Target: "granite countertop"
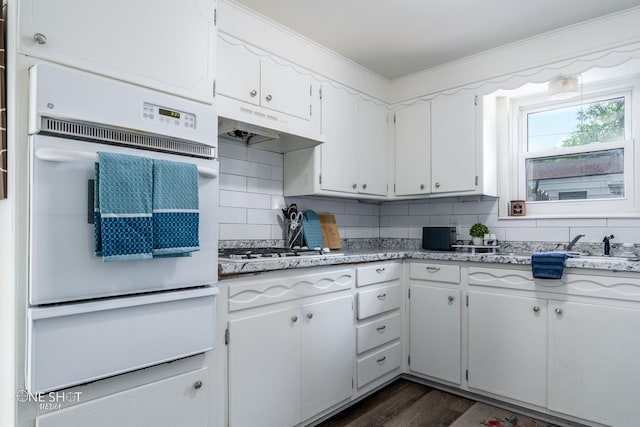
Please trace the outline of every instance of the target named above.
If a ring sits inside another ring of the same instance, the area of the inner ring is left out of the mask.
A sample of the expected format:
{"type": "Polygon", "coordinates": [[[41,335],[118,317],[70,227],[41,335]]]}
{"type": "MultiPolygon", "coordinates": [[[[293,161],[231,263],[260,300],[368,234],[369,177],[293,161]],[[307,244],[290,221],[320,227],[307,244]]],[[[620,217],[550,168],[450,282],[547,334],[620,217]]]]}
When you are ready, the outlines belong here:
{"type": "MultiPolygon", "coordinates": [[[[442,261],[473,262],[503,264],[531,265],[531,255],[521,254],[500,254],[460,252],[431,251],[410,249],[399,249],[381,248],[379,249],[357,249],[340,251],[340,255],[334,254],[319,256],[266,259],[267,260],[237,261],[221,261],[218,266],[218,274],[221,279],[230,278],[240,274],[282,270],[300,268],[359,263],[400,259],[409,259],[442,261]]],[[[640,261],[631,261],[620,259],[613,259],[599,258],[593,259],[576,257],[567,259],[564,265],[568,268],[578,268],[617,271],[640,272],[640,261]]]]}

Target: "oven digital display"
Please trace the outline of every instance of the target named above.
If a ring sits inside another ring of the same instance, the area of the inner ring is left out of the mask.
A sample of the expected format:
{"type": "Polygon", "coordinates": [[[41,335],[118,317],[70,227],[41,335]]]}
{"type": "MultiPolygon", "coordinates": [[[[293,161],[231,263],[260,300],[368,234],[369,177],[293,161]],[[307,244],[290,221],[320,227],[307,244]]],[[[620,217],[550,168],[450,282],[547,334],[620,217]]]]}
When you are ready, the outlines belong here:
{"type": "Polygon", "coordinates": [[[159,108],[158,112],[161,116],[162,115],[178,119],[180,118],[181,114],[180,112],[168,110],[167,109],[159,108]]]}

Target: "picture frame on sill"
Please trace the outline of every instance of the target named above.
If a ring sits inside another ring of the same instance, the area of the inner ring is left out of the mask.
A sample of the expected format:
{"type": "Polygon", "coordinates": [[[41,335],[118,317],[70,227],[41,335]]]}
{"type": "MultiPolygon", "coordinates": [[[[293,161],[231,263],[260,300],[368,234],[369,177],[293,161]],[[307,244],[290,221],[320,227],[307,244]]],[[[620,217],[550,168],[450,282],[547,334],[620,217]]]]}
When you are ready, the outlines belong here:
{"type": "Polygon", "coordinates": [[[509,204],[509,215],[512,216],[525,216],[526,214],[526,201],[524,200],[512,200],[509,204]]]}

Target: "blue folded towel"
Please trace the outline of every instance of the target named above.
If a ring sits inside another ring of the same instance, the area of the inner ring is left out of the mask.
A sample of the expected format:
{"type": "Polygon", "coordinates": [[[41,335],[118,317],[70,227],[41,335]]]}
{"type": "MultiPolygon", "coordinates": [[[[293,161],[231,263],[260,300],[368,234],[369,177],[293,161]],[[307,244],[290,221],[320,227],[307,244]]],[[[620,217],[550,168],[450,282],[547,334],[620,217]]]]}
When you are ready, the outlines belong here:
{"type": "Polygon", "coordinates": [[[95,233],[95,254],[103,256],[104,261],[144,259],[152,258],[153,238],[152,205],[153,161],[144,157],[98,152],[99,164],[96,164],[96,189],[94,203],[95,233]]]}
{"type": "Polygon", "coordinates": [[[153,160],[153,256],[190,256],[191,252],[199,250],[199,221],[198,172],[197,165],[163,160],[153,160]]]}
{"type": "Polygon", "coordinates": [[[563,274],[565,260],[569,255],[563,252],[541,252],[537,253],[532,253],[531,262],[532,273],[534,278],[551,279],[561,279],[563,274]]]}

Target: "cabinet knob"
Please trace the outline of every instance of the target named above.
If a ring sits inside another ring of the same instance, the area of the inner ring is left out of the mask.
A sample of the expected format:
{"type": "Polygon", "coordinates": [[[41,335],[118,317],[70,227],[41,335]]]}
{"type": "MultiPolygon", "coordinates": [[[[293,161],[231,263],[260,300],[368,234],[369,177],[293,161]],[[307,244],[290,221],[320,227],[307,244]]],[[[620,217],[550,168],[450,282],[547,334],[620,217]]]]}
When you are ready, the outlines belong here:
{"type": "Polygon", "coordinates": [[[557,308],[556,307],[555,312],[557,315],[561,315],[563,314],[563,310],[561,308],[557,308]]]}
{"type": "Polygon", "coordinates": [[[313,313],[309,313],[305,316],[309,319],[312,319],[313,317],[313,313]]]}
{"type": "Polygon", "coordinates": [[[257,89],[256,91],[255,89],[251,91],[250,94],[251,97],[255,97],[257,94],[257,89]]]}
{"type": "Polygon", "coordinates": [[[291,317],[291,321],[295,323],[296,321],[297,323],[298,317],[295,315],[291,317]]]}
{"type": "Polygon", "coordinates": [[[424,190],[425,186],[424,184],[420,184],[420,190],[424,190]]]}
{"type": "Polygon", "coordinates": [[[451,303],[454,301],[454,297],[452,296],[448,296],[448,302],[451,303]]]}
{"type": "Polygon", "coordinates": [[[377,269],[375,270],[377,273],[381,273],[385,271],[387,269],[383,267],[379,268],[375,268],[377,269]]]}
{"type": "Polygon", "coordinates": [[[376,330],[380,333],[381,333],[386,329],[386,325],[382,325],[382,326],[376,328],[376,330]]]}
{"type": "Polygon", "coordinates": [[[272,94],[271,96],[270,94],[265,97],[265,98],[267,102],[271,101],[272,99],[272,94]]]}
{"type": "Polygon", "coordinates": [[[540,311],[540,307],[538,306],[534,306],[533,309],[533,311],[537,313],[538,312],[540,311]]]}
{"type": "Polygon", "coordinates": [[[40,33],[35,33],[33,36],[34,41],[38,44],[46,44],[47,40],[47,38],[44,34],[40,33]]]}
{"type": "Polygon", "coordinates": [[[435,185],[436,188],[439,188],[440,187],[440,183],[438,182],[436,182],[435,185]]]}
{"type": "Polygon", "coordinates": [[[196,381],[193,386],[195,388],[193,389],[199,390],[203,385],[202,381],[196,381]]]}
{"type": "Polygon", "coordinates": [[[353,189],[356,189],[357,187],[357,183],[353,183],[352,186],[353,189]]]}
{"type": "Polygon", "coordinates": [[[367,188],[367,184],[366,183],[362,185],[362,188],[365,189],[367,188]]]}
{"type": "Polygon", "coordinates": [[[386,293],[381,294],[377,295],[377,298],[380,300],[384,300],[386,297],[386,293]]]}
{"type": "Polygon", "coordinates": [[[384,364],[385,360],[386,360],[386,356],[383,356],[383,357],[376,360],[378,364],[384,364]]]}

